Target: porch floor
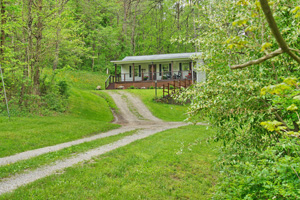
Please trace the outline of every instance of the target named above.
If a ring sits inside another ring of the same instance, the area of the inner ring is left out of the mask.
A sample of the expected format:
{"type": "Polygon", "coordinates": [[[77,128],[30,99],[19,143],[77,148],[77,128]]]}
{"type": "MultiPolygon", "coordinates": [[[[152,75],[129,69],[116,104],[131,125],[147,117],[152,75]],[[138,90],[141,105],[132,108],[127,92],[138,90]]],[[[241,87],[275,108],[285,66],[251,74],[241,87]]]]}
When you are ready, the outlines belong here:
{"type": "MultiPolygon", "coordinates": [[[[151,87],[155,87],[155,80],[149,80],[145,81],[138,81],[118,82],[110,83],[106,89],[127,89],[133,86],[135,88],[141,89],[143,88],[147,89],[151,87]]],[[[179,79],[175,79],[171,80],[157,80],[157,87],[159,88],[164,86],[162,85],[174,84],[175,81],[176,83],[177,81],[177,86],[179,81],[181,86],[182,84],[182,87],[190,87],[188,86],[192,85],[192,80],[184,79],[183,80],[179,79]]]]}

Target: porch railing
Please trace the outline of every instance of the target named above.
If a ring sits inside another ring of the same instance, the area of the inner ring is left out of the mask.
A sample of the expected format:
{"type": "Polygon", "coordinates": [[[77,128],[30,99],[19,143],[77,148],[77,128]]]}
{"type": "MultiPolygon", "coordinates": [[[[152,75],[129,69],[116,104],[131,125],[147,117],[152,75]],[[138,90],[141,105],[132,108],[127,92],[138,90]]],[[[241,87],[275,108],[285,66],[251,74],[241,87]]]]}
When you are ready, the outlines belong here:
{"type": "Polygon", "coordinates": [[[111,76],[110,76],[106,79],[105,84],[105,89],[108,88],[108,87],[110,83],[110,81],[109,81],[111,76]]]}
{"type": "Polygon", "coordinates": [[[117,82],[127,82],[146,81],[165,80],[192,80],[192,79],[196,80],[196,75],[194,72],[194,77],[192,77],[192,72],[190,71],[164,71],[160,72],[144,72],[138,73],[140,72],[132,73],[123,73],[119,74],[115,77],[116,76],[111,76],[112,81],[117,82]]]}
{"type": "Polygon", "coordinates": [[[110,76],[106,79],[105,84],[105,89],[108,88],[111,83],[120,82],[120,76],[117,75],[117,76],[108,75],[110,76]]]}

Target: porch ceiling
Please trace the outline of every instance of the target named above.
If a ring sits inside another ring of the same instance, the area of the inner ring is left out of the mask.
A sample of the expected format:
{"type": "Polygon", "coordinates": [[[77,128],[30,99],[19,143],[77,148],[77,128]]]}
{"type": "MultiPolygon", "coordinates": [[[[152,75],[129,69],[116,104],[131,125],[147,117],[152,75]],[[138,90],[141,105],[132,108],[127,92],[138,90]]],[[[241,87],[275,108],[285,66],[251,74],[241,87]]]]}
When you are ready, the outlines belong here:
{"type": "Polygon", "coordinates": [[[193,58],[191,57],[199,56],[202,54],[200,53],[195,52],[193,53],[185,53],[167,54],[153,55],[135,56],[128,56],[123,59],[124,60],[118,61],[111,61],[112,63],[119,64],[138,63],[144,63],[159,62],[178,61],[186,60],[190,60],[193,58]]]}

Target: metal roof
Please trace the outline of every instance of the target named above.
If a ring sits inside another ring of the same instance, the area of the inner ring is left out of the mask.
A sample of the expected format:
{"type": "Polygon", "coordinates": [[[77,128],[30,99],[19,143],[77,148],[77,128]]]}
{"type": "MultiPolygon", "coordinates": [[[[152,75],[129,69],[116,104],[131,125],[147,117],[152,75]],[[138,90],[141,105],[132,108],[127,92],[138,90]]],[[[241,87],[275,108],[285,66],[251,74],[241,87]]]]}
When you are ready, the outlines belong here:
{"type": "Polygon", "coordinates": [[[137,63],[148,63],[160,61],[166,61],[164,62],[171,61],[190,60],[192,59],[190,58],[194,56],[198,56],[202,55],[202,53],[196,52],[192,53],[184,53],[166,54],[153,55],[135,56],[128,56],[123,59],[124,60],[118,61],[110,61],[116,64],[120,64],[137,63]]]}

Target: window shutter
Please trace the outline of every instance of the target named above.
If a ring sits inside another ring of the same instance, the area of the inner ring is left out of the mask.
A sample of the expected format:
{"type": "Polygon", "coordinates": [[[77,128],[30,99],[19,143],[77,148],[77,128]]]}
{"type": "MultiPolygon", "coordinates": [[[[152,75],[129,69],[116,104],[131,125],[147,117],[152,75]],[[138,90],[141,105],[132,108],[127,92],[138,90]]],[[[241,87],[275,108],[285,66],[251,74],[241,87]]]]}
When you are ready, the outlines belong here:
{"type": "Polygon", "coordinates": [[[170,62],[169,67],[169,72],[173,71],[172,70],[172,64],[170,62]]]}
{"type": "Polygon", "coordinates": [[[139,65],[139,77],[141,77],[141,65],[139,65]]]}
{"type": "Polygon", "coordinates": [[[159,74],[161,77],[162,73],[162,66],[163,65],[159,64],[159,74]]]}
{"type": "Polygon", "coordinates": [[[129,77],[132,77],[132,66],[129,66],[129,77]]]}
{"type": "Polygon", "coordinates": [[[182,71],[182,63],[179,63],[179,71],[182,71]]]}

